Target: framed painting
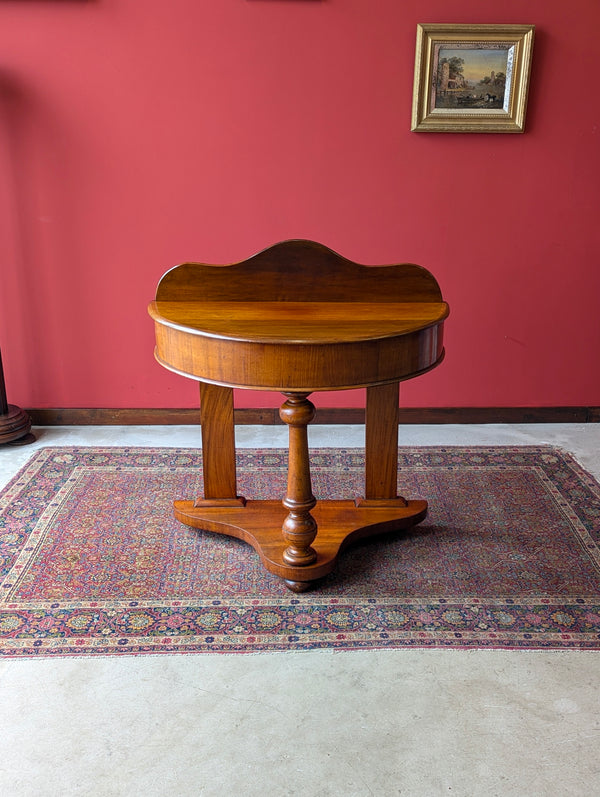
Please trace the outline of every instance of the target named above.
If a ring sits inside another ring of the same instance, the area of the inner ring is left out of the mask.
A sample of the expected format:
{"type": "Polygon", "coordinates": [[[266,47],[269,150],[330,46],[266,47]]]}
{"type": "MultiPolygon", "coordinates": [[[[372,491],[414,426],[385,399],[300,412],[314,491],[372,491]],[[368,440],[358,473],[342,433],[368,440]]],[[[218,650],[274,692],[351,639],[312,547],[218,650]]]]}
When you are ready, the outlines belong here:
{"type": "Polygon", "coordinates": [[[534,25],[470,25],[418,24],[417,32],[411,131],[419,132],[523,132],[524,128],[534,35],[534,25]]]}

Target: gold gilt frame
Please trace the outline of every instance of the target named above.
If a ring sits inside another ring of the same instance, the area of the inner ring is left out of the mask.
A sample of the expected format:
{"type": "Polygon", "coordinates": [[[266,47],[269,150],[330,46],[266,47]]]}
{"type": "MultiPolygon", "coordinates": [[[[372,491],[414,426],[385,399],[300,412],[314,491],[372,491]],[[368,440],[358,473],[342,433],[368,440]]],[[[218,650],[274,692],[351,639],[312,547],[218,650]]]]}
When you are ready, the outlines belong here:
{"type": "Polygon", "coordinates": [[[417,132],[524,132],[524,127],[534,35],[534,25],[474,25],[418,24],[417,32],[413,102],[411,130],[417,132]]]}

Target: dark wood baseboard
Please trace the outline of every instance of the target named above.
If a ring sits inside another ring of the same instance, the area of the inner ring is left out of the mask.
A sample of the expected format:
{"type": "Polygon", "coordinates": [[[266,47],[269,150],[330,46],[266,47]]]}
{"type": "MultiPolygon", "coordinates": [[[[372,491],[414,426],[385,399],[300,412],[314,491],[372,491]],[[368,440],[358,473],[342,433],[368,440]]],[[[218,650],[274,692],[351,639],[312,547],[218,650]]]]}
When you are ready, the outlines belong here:
{"type": "MultiPolygon", "coordinates": [[[[542,423],[600,423],[600,407],[461,407],[457,408],[399,408],[399,424],[493,424],[542,423]]],[[[86,408],[39,409],[34,408],[26,410],[35,426],[80,425],[193,425],[200,422],[200,409],[86,408]]],[[[321,424],[364,424],[365,413],[363,408],[318,408],[314,423],[321,424]]],[[[281,423],[278,408],[235,409],[235,422],[239,425],[269,425],[281,423]]]]}

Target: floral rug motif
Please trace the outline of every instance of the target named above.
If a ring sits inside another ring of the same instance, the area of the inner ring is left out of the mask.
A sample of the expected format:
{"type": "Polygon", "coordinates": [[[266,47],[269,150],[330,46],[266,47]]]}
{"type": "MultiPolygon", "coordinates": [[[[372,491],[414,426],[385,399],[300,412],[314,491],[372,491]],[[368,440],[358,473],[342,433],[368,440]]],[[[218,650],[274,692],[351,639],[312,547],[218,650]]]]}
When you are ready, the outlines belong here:
{"type": "MultiPolygon", "coordinates": [[[[40,449],[0,494],[0,655],[6,657],[281,651],[327,648],[344,650],[413,647],[533,649],[600,649],[600,486],[570,455],[555,447],[402,448],[399,453],[399,494],[429,500],[429,517],[413,529],[357,543],[342,554],[336,570],[312,591],[297,596],[263,568],[254,549],[239,540],[189,528],[172,518],[172,500],[194,498],[202,493],[201,453],[195,449],[56,447],[40,449]]],[[[311,452],[313,488],[316,498],[352,498],[363,493],[363,449],[319,449],[311,452]]],[[[286,450],[238,450],[238,492],[248,498],[279,498],[286,492],[286,450]]]]}

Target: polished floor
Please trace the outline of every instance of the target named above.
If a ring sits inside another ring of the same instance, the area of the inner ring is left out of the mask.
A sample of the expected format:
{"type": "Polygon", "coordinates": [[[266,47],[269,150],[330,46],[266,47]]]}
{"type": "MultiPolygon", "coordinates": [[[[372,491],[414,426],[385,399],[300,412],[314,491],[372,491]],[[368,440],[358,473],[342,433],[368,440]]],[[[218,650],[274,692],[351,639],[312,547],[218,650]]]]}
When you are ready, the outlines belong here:
{"type": "MultiPolygon", "coordinates": [[[[48,660],[0,661],[0,795],[7,797],[130,797],[145,796],[270,797],[389,797],[393,795],[475,797],[552,797],[600,795],[600,654],[585,652],[401,650],[332,653],[327,651],[227,656],[206,655],[48,660]]],[[[569,451],[600,480],[600,425],[405,426],[400,429],[401,445],[554,444],[569,451]]],[[[198,446],[200,433],[192,427],[56,427],[36,429],[37,442],[26,448],[0,447],[0,485],[4,484],[40,445],[198,446]]],[[[311,446],[362,446],[362,426],[314,427],[310,431],[311,446]]],[[[249,447],[286,446],[286,428],[261,426],[237,428],[237,444],[249,447]]]]}

